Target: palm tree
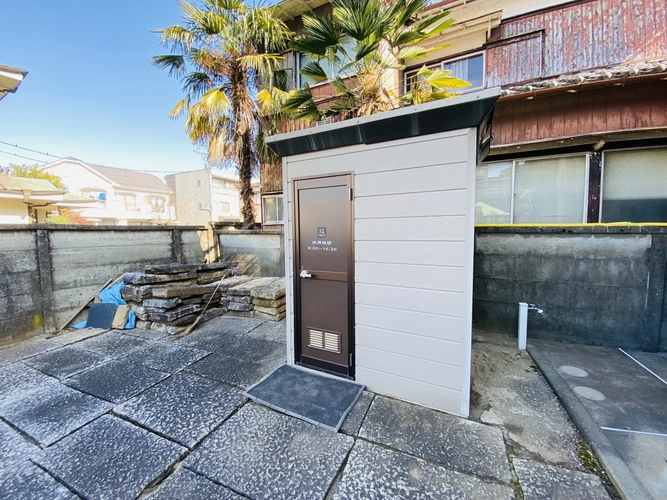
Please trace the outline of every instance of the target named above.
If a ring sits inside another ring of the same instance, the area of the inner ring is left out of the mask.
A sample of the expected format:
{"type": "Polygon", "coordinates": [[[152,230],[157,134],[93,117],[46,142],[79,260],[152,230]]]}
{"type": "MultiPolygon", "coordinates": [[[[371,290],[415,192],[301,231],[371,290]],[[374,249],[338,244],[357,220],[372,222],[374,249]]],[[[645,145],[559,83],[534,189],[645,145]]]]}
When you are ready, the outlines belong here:
{"type": "Polygon", "coordinates": [[[452,77],[449,71],[421,68],[408,93],[402,94],[394,85],[395,71],[405,69],[404,62],[421,58],[450,44],[424,48],[420,44],[444,31],[454,23],[454,19],[447,19],[449,11],[441,12],[428,16],[416,17],[428,4],[427,0],[332,0],[333,13],[320,18],[311,12],[303,15],[303,34],[292,41],[289,47],[311,59],[301,69],[301,74],[314,83],[329,81],[334,94],[324,106],[314,101],[310,86],[306,82],[301,89],[291,92],[283,108],[296,118],[314,120],[330,117],[350,118],[367,115],[404,105],[420,103],[451,96],[451,90],[468,86],[468,82],[452,77]]]}
{"type": "Polygon", "coordinates": [[[164,46],[170,49],[171,54],[156,56],[152,59],[152,64],[182,79],[185,96],[170,113],[171,118],[186,114],[185,130],[192,143],[206,147],[208,166],[235,165],[239,171],[243,226],[248,229],[254,225],[251,179],[258,162],[258,135],[264,125],[265,119],[257,101],[258,93],[271,82],[275,81],[275,70],[281,63],[280,53],[285,49],[290,33],[284,23],[275,17],[272,9],[260,6],[248,7],[240,0],[201,0],[201,6],[183,0],[179,2],[185,23],[157,31],[164,46]]]}

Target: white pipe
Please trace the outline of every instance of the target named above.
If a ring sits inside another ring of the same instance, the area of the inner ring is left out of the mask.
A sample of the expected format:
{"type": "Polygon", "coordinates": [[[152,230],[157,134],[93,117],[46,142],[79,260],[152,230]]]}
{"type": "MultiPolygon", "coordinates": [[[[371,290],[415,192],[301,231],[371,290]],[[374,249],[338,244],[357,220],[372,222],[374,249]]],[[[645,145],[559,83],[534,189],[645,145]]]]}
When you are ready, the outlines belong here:
{"type": "Polygon", "coordinates": [[[518,348],[521,350],[526,350],[527,338],[527,322],[528,304],[526,303],[520,302],[519,305],[518,333],[518,348]]]}

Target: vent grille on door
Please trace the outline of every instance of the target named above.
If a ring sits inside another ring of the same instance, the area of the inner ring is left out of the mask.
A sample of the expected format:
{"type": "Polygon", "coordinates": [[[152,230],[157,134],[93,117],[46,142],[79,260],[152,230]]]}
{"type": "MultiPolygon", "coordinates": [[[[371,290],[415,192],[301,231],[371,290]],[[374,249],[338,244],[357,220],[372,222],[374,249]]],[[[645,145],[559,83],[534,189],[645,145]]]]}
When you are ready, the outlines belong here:
{"type": "Polygon", "coordinates": [[[309,341],[308,346],[314,348],[324,350],[331,352],[340,353],[341,351],[341,335],[338,333],[322,331],[320,330],[308,329],[309,341]]]}

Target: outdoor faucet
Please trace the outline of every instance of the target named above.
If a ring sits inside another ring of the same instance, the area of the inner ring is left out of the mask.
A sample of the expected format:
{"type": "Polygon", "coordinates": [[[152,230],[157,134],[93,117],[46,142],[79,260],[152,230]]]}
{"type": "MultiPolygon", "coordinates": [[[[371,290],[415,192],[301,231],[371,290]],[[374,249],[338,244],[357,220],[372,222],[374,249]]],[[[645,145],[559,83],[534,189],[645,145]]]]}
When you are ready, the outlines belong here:
{"type": "Polygon", "coordinates": [[[544,310],[538,307],[534,304],[528,304],[528,309],[531,310],[535,310],[538,314],[543,315],[544,315],[544,310]]]}

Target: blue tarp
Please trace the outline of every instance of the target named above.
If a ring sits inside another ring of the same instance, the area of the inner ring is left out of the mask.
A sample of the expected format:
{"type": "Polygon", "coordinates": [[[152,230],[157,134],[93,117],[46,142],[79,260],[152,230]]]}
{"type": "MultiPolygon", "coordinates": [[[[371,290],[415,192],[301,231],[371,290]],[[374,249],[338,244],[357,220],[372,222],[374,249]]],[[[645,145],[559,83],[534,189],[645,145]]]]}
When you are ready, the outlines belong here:
{"type": "MultiPolygon", "coordinates": [[[[121,292],[122,287],[127,284],[122,281],[108,287],[98,294],[102,304],[103,303],[110,303],[118,305],[126,305],[127,303],[122,299],[121,292]]],[[[133,310],[128,312],[128,320],[124,328],[127,329],[131,329],[135,328],[136,322],[136,315],[133,310]]],[[[73,328],[78,329],[85,328],[88,321],[83,321],[73,325],[73,328]]]]}

